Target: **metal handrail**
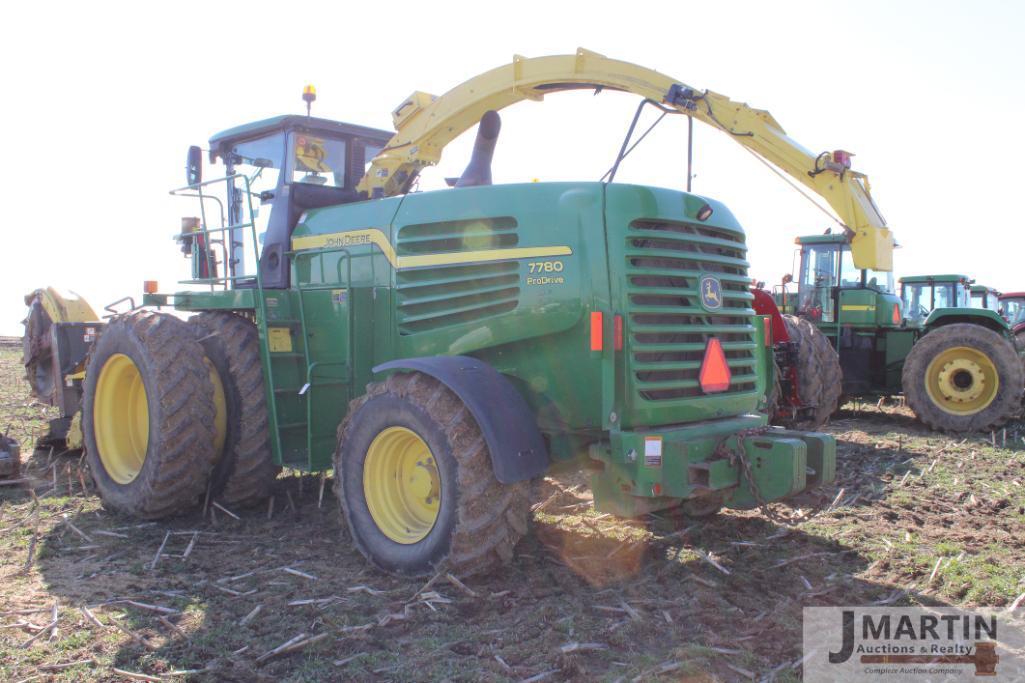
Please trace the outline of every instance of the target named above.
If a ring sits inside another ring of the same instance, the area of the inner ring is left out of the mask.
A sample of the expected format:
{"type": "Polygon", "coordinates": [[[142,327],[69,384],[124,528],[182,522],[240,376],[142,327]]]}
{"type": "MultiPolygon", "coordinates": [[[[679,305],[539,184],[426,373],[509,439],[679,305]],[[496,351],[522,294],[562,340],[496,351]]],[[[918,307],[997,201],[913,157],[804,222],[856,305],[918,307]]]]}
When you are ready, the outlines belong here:
{"type": "MultiPolygon", "coordinates": [[[[173,189],[168,193],[174,196],[196,198],[200,200],[200,225],[197,231],[177,233],[174,237],[179,240],[201,236],[208,247],[215,242],[210,237],[214,234],[225,234],[227,238],[219,240],[223,253],[224,275],[210,278],[192,278],[180,282],[184,284],[209,285],[212,291],[219,285],[224,289],[229,289],[230,285],[240,280],[248,280],[254,276],[246,275],[234,275],[231,261],[234,250],[234,236],[236,231],[248,229],[252,242],[252,249],[255,263],[259,264],[259,244],[257,238],[250,180],[245,174],[233,173],[219,178],[211,179],[173,189]],[[224,203],[216,196],[204,193],[203,188],[223,183],[226,187],[239,180],[244,185],[238,190],[245,194],[248,220],[228,224],[225,215],[224,203]],[[211,227],[206,208],[206,200],[214,200],[219,208],[220,227],[211,227]]],[[[206,263],[208,272],[214,272],[217,260],[211,260],[209,249],[204,253],[199,253],[198,240],[194,240],[192,246],[192,259],[203,259],[206,263]]],[[[262,280],[258,267],[255,276],[258,289],[262,291],[262,280]]]]}

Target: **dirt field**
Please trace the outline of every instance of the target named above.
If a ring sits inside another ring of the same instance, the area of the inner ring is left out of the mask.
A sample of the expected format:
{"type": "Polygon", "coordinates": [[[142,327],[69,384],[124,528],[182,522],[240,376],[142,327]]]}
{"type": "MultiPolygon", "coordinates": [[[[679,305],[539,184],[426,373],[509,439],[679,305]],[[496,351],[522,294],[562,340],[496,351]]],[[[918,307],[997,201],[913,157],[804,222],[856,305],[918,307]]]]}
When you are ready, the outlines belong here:
{"type": "Polygon", "coordinates": [[[159,524],[144,524],[103,511],[77,455],[30,453],[35,436],[43,432],[48,410],[31,402],[21,376],[18,348],[0,348],[0,427],[20,440],[30,487],[0,486],[0,681],[223,680],[235,681],[408,680],[677,680],[700,681],[794,680],[800,678],[801,608],[810,605],[889,604],[1008,605],[1025,591],[1025,429],[1017,425],[995,448],[989,435],[955,440],[923,430],[903,409],[849,406],[829,428],[840,447],[838,482],[776,509],[784,515],[814,516],[789,530],[757,512],[723,514],[704,521],[663,519],[626,522],[592,512],[585,479],[545,480],[537,494],[533,532],[522,542],[514,564],[493,575],[464,581],[439,576],[431,583],[393,579],[369,568],[349,543],[328,485],[320,502],[320,478],[285,473],[278,482],[273,509],[219,511],[159,524]],[[272,656],[274,649],[298,637],[300,648],[272,656]]]}

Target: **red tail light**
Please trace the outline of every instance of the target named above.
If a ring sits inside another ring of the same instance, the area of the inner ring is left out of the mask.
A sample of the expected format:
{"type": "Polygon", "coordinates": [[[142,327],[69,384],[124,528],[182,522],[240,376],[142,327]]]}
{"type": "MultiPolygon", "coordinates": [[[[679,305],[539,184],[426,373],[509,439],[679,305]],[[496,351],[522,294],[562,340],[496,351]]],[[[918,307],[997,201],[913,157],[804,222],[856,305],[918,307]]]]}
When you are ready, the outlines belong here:
{"type": "Polygon", "coordinates": [[[771,318],[767,317],[762,318],[763,324],[763,330],[764,346],[767,348],[771,348],[773,344],[771,318]]]}
{"type": "Polygon", "coordinates": [[[599,311],[595,311],[590,313],[590,347],[591,351],[599,351],[603,350],[603,314],[599,311]]]}
{"type": "Polygon", "coordinates": [[[614,316],[614,323],[613,327],[614,339],[613,339],[615,351],[621,351],[623,348],[623,321],[622,316],[618,314],[614,316]]]}
{"type": "Polygon", "coordinates": [[[708,341],[699,375],[699,383],[703,393],[717,393],[725,391],[729,388],[731,377],[731,372],[719,339],[713,337],[708,341]]]}
{"type": "Polygon", "coordinates": [[[895,303],[893,308],[892,317],[892,321],[894,325],[899,325],[901,322],[901,318],[900,305],[895,303]]]}
{"type": "Polygon", "coordinates": [[[844,150],[835,150],[833,153],[833,161],[837,164],[847,169],[851,169],[851,158],[853,154],[844,150]]]}

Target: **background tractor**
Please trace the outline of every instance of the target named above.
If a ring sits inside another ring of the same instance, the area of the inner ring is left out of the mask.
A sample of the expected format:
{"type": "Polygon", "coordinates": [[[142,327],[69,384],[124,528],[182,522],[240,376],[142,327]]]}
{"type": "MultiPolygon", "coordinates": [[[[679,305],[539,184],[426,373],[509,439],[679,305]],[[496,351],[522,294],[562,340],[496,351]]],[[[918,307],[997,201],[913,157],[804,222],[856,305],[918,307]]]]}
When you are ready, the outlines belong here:
{"type": "Polygon", "coordinates": [[[900,290],[903,316],[916,326],[922,326],[934,309],[953,308],[972,308],[971,289],[972,279],[962,274],[941,274],[939,275],[905,276],[900,279],[900,290]]]}
{"type": "Polygon", "coordinates": [[[856,267],[847,237],[837,233],[798,238],[800,257],[796,294],[777,293],[783,308],[818,328],[838,351],[843,376],[842,391],[848,397],[904,393],[908,404],[923,423],[934,429],[956,432],[990,430],[1020,413],[1025,375],[1008,323],[995,311],[970,307],[970,279],[958,274],[902,278],[902,299],[895,294],[892,273],[856,267]]]}
{"type": "Polygon", "coordinates": [[[1011,327],[1016,337],[1017,342],[1020,349],[1025,349],[1025,292],[1012,292],[999,295],[1000,309],[1001,314],[1011,327]]]}
{"type": "Polygon", "coordinates": [[[973,283],[970,289],[971,295],[971,305],[976,308],[998,311],[1000,307],[999,300],[1001,293],[996,289],[983,285],[973,283]]]}
{"type": "Polygon", "coordinates": [[[749,508],[791,496],[835,478],[835,441],[828,435],[770,428],[760,409],[773,378],[773,317],[754,311],[743,230],[723,203],[687,192],[614,183],[615,171],[628,153],[636,116],[606,181],[492,185],[490,166],[500,129],[499,108],[561,91],[606,88],[640,94],[640,105],[708,122],[827,198],[859,233],[856,244],[867,263],[885,263],[893,238],[872,207],[864,176],[815,157],[791,141],[771,115],[634,65],[581,50],[572,55],[523,59],[487,72],[437,98],[416,92],[393,111],[396,134],[308,116],[282,116],[238,127],[212,137],[207,159],[224,164],[225,176],[204,181],[200,148],[188,151],[188,186],[172,193],[195,198],[199,215],[184,218],[178,240],[191,265],[190,288],[168,294],[147,282],[141,308],[110,318],[90,344],[82,389],[82,422],[88,463],[106,506],[148,519],[194,510],[205,496],[240,506],[261,500],[281,467],[334,472],[335,489],[355,546],[377,567],[403,574],[479,571],[509,558],[529,519],[527,482],[554,468],[587,468],[597,508],[627,517],[675,507],[698,516],[726,507],[749,508]],[[437,161],[448,142],[476,124],[477,136],[471,161],[450,190],[411,192],[419,171],[437,161]]]}

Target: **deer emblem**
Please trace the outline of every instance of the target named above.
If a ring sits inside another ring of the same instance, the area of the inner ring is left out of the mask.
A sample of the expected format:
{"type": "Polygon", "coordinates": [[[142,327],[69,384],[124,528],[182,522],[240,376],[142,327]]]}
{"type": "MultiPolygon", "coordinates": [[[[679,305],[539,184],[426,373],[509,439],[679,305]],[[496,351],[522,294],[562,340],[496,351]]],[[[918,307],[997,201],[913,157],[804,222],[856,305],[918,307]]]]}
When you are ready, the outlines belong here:
{"type": "Polygon", "coordinates": [[[711,277],[706,277],[701,279],[701,299],[703,306],[707,309],[719,309],[722,305],[722,293],[721,284],[718,279],[711,277]]]}

